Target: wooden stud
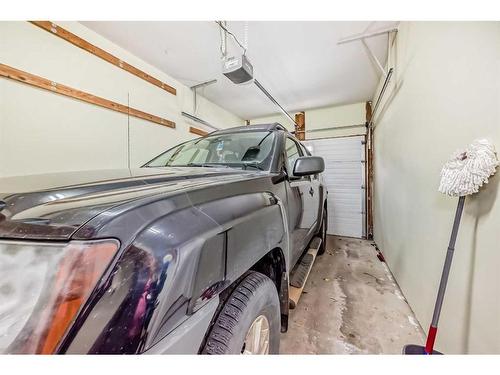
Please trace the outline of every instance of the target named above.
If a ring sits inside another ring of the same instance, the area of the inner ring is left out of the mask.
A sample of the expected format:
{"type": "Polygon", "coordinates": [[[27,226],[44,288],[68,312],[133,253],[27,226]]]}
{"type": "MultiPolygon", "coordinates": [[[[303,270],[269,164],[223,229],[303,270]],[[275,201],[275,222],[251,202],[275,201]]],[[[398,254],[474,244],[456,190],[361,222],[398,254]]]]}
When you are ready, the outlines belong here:
{"type": "Polygon", "coordinates": [[[366,236],[369,240],[373,238],[373,129],[371,125],[372,117],[372,102],[368,101],[365,106],[366,114],[366,119],[367,133],[365,137],[365,146],[366,164],[365,175],[366,187],[365,191],[366,221],[366,236]]]}
{"type": "Polygon", "coordinates": [[[88,103],[135,117],[175,129],[175,122],[150,114],[104,98],[66,86],[50,80],[22,71],[0,63],[0,76],[20,82],[49,91],[88,103]]]}
{"type": "Polygon", "coordinates": [[[72,33],[50,21],[28,21],[31,23],[86,51],[120,68],[154,85],[176,96],[176,89],[141,70],[125,62],[111,54],[72,33]]]}
{"type": "Polygon", "coordinates": [[[306,128],[305,123],[305,112],[300,112],[296,114],[295,115],[295,120],[296,124],[295,129],[295,136],[296,136],[298,140],[305,140],[305,132],[306,128]]]}
{"type": "Polygon", "coordinates": [[[367,123],[370,123],[372,120],[372,103],[371,101],[367,101],[365,104],[365,113],[366,111],[365,118],[367,123]]]}
{"type": "Polygon", "coordinates": [[[201,129],[193,127],[190,127],[189,130],[189,132],[197,135],[204,136],[208,135],[209,133],[201,129]]]}

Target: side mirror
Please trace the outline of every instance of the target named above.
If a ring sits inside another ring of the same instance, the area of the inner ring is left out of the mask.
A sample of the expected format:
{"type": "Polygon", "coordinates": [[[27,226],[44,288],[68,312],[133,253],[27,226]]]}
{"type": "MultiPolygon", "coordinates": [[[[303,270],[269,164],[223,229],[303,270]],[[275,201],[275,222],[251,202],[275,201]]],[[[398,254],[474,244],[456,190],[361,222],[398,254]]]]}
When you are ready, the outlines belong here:
{"type": "Polygon", "coordinates": [[[324,161],[322,157],[314,156],[306,156],[302,157],[299,157],[295,162],[293,170],[293,176],[304,176],[311,175],[323,172],[325,168],[324,161]]]}

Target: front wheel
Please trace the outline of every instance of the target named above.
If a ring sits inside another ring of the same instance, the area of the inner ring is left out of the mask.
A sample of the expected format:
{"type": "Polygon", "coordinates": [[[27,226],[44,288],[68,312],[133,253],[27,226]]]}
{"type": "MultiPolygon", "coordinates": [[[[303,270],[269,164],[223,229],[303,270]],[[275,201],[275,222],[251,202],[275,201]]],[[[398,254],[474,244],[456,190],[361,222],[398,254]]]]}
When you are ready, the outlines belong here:
{"type": "Polygon", "coordinates": [[[279,300],[275,284],[266,276],[257,272],[249,271],[237,286],[224,304],[209,333],[204,347],[202,351],[203,354],[278,354],[280,337],[280,313],[279,300]]]}
{"type": "Polygon", "coordinates": [[[320,247],[318,251],[318,255],[323,255],[326,250],[327,233],[328,227],[328,214],[327,209],[328,208],[324,207],[323,211],[321,228],[320,229],[319,234],[322,240],[320,247]]]}

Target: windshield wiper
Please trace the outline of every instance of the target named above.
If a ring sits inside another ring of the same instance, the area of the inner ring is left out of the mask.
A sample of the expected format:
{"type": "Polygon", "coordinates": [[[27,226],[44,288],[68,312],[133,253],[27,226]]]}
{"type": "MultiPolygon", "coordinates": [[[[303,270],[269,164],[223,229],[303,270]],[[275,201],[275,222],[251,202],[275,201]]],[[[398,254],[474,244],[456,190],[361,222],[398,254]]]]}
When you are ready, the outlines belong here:
{"type": "MultiPolygon", "coordinates": [[[[257,163],[231,163],[227,164],[221,163],[189,163],[185,165],[173,165],[168,167],[197,167],[220,168],[241,168],[245,170],[251,168],[263,171],[267,170],[257,163]]],[[[152,166],[147,165],[143,167],[156,167],[152,166]]]]}
{"type": "Polygon", "coordinates": [[[257,169],[262,171],[266,170],[260,164],[256,163],[241,163],[242,168],[246,170],[246,169],[251,168],[257,169]]]}
{"type": "Polygon", "coordinates": [[[228,166],[223,164],[213,163],[189,163],[185,166],[190,167],[204,167],[217,168],[222,167],[227,168],[228,166]]]}

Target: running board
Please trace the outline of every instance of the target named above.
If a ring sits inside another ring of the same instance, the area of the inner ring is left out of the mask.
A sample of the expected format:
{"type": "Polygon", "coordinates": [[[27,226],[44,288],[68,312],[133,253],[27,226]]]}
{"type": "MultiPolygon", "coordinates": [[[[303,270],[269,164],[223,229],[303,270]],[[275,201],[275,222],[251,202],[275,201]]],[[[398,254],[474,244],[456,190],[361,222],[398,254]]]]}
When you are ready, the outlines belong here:
{"type": "Polygon", "coordinates": [[[289,305],[290,309],[294,309],[297,305],[311,270],[315,260],[322,241],[320,237],[316,237],[310,242],[310,247],[307,252],[302,258],[301,261],[295,269],[290,277],[289,298],[289,305]]]}

